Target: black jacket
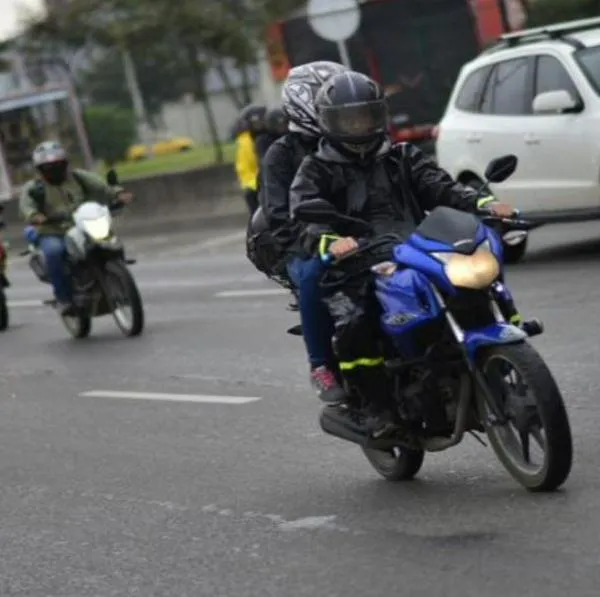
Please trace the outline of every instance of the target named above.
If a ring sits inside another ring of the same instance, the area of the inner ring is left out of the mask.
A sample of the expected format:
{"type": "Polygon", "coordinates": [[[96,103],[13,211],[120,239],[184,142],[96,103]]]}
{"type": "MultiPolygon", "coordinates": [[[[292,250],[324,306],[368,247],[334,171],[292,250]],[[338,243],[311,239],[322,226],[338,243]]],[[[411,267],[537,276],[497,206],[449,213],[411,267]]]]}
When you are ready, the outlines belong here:
{"type": "Polygon", "coordinates": [[[276,141],[278,137],[266,132],[265,133],[261,133],[255,136],[255,145],[257,152],[258,157],[262,168],[262,162],[268,150],[272,144],[276,141]]]}
{"type": "MultiPolygon", "coordinates": [[[[316,153],[305,158],[297,172],[290,189],[290,207],[292,214],[296,206],[303,201],[318,198],[328,200],[342,213],[364,219],[373,225],[376,235],[394,233],[406,238],[425,217],[425,210],[430,211],[439,204],[462,210],[475,212],[478,196],[475,191],[456,182],[429,157],[416,147],[407,143],[385,143],[374,158],[363,164],[351,161],[323,139],[316,153]]],[[[304,228],[303,245],[308,252],[314,253],[319,235],[326,230],[312,225],[304,228]]]]}
{"type": "Polygon", "coordinates": [[[259,176],[259,201],[271,232],[280,249],[291,255],[298,250],[298,243],[299,228],[291,221],[290,212],[290,187],[298,169],[306,156],[316,151],[318,146],[318,139],[302,135],[298,133],[287,133],[272,144],[264,157],[259,176]]]}

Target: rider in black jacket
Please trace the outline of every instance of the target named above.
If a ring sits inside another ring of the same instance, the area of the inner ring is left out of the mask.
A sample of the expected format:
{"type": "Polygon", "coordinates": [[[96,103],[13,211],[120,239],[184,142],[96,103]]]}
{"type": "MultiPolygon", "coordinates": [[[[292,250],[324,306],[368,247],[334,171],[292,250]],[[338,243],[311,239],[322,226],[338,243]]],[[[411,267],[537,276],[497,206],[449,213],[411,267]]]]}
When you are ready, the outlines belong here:
{"type": "MultiPolygon", "coordinates": [[[[388,111],[387,102],[379,85],[364,75],[352,71],[333,77],[323,85],[314,103],[324,137],[316,153],[305,158],[296,175],[290,193],[291,211],[302,201],[319,198],[330,201],[338,211],[366,220],[373,226],[376,236],[388,233],[397,235],[388,248],[406,238],[424,217],[425,211],[443,205],[466,211],[475,211],[477,207],[488,203],[491,210],[500,216],[510,216],[514,212],[511,207],[494,201],[493,197],[479,198],[476,192],[455,182],[450,176],[417,148],[408,144],[392,144],[388,137],[388,111]]],[[[391,427],[390,410],[387,403],[388,389],[379,346],[377,313],[370,287],[371,277],[365,275],[353,284],[337,290],[325,298],[335,322],[337,353],[340,369],[349,383],[371,407],[376,427],[374,434],[383,433],[391,427]]],[[[303,244],[308,253],[331,252],[338,258],[358,248],[357,240],[351,237],[341,238],[326,228],[310,225],[303,230],[303,244]]],[[[379,261],[386,257],[380,253],[373,260],[379,261]]]]}
{"type": "Polygon", "coordinates": [[[318,285],[313,282],[321,273],[320,263],[303,256],[298,240],[299,228],[290,220],[289,189],[298,168],[305,157],[315,151],[321,134],[314,109],[314,99],[322,84],[333,76],[347,70],[343,65],[327,61],[320,61],[292,68],[282,90],[282,107],[289,121],[289,132],[271,145],[262,162],[259,184],[259,201],[270,233],[287,268],[287,272],[298,291],[303,334],[308,354],[311,371],[311,381],[318,394],[325,400],[338,401],[344,398],[345,394],[335,378],[331,364],[334,360],[331,349],[333,323],[318,291],[318,285]]]}

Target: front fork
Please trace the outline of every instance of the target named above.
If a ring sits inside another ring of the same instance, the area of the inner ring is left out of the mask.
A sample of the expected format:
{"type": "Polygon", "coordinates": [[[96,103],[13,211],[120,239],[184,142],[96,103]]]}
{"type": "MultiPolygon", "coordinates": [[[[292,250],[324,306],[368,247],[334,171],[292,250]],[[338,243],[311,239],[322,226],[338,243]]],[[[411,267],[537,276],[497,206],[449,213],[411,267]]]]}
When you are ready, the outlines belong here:
{"type": "MultiPolygon", "coordinates": [[[[445,301],[438,289],[432,286],[435,295],[457,342],[461,348],[463,354],[464,360],[467,365],[471,378],[475,383],[475,387],[481,391],[490,410],[490,414],[486,423],[490,425],[502,425],[506,423],[506,416],[501,405],[499,405],[496,397],[490,389],[481,370],[477,367],[468,353],[465,343],[465,333],[452,314],[447,308],[445,301]]],[[[490,304],[495,318],[498,323],[508,323],[502,309],[498,303],[496,296],[490,296],[490,304]]],[[[509,291],[504,287],[511,300],[513,299],[509,291]]]]}

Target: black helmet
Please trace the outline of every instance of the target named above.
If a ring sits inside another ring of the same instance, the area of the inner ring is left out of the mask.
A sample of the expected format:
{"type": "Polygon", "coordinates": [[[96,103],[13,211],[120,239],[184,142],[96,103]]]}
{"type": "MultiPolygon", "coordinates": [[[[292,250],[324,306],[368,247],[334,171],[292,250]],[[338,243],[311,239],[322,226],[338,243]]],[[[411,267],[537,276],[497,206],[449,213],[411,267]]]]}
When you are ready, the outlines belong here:
{"type": "Polygon", "coordinates": [[[267,132],[273,135],[278,136],[285,134],[288,128],[288,119],[282,108],[279,107],[273,108],[267,111],[266,118],[266,126],[267,132]]]}
{"type": "Polygon", "coordinates": [[[385,139],[389,124],[388,106],[383,90],[375,81],[363,74],[351,71],[334,76],[322,86],[315,100],[315,105],[322,133],[338,148],[353,155],[359,154],[362,158],[377,151],[385,139]]]}
{"type": "Polygon", "coordinates": [[[265,131],[265,121],[267,109],[265,105],[250,104],[241,111],[239,118],[241,129],[257,134],[265,131]]]}
{"type": "Polygon", "coordinates": [[[348,71],[347,67],[337,63],[328,61],[318,61],[291,68],[282,90],[282,99],[283,109],[290,122],[290,131],[299,132],[314,136],[320,136],[321,132],[317,120],[314,103],[316,95],[323,84],[335,75],[348,71]]]}

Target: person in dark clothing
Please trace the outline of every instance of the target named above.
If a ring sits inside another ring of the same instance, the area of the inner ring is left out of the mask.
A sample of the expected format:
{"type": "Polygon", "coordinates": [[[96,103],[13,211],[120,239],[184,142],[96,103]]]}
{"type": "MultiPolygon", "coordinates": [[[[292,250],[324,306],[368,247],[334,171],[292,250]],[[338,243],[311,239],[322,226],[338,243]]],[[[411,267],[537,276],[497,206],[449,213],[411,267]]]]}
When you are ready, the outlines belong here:
{"type": "Polygon", "coordinates": [[[260,161],[262,162],[270,146],[287,132],[288,126],[288,120],[282,108],[277,107],[267,110],[265,120],[265,132],[257,136],[256,141],[256,146],[260,161]]]}
{"type": "Polygon", "coordinates": [[[336,402],[346,397],[333,372],[335,360],[331,348],[333,322],[319,294],[317,285],[311,282],[321,274],[321,263],[304,255],[298,242],[299,229],[290,219],[289,194],[290,186],[303,159],[315,151],[321,134],[314,107],[314,99],[322,84],[335,75],[347,71],[347,67],[328,61],[319,61],[292,68],[282,89],[282,108],[289,121],[288,132],[272,144],[263,160],[259,188],[259,201],[275,244],[279,250],[288,275],[297,289],[303,336],[308,355],[312,385],[322,400],[336,402]]]}
{"type": "MultiPolygon", "coordinates": [[[[352,71],[332,77],[321,88],[314,102],[323,136],[317,152],[304,159],[296,174],[290,190],[291,212],[304,201],[319,198],[331,202],[339,212],[365,220],[372,225],[376,237],[386,234],[393,234],[388,250],[408,236],[425,216],[425,211],[440,205],[473,212],[483,203],[496,214],[507,217],[513,214],[512,208],[489,197],[481,199],[473,189],[460,185],[415,146],[390,142],[387,102],[380,85],[364,75],[352,71]]],[[[373,436],[377,437],[394,427],[394,416],[388,404],[389,394],[378,338],[378,317],[373,318],[374,297],[370,287],[372,277],[365,275],[363,279],[324,298],[335,321],[336,351],[341,372],[350,386],[370,408],[373,436]]],[[[339,258],[349,254],[358,247],[357,239],[351,237],[339,238],[334,231],[320,226],[306,226],[301,236],[304,248],[309,254],[328,252],[339,258]]],[[[385,248],[374,257],[374,263],[388,258],[385,248]]],[[[310,282],[319,288],[318,278],[310,282]]],[[[312,261],[319,262],[318,255],[312,261]]]]}

